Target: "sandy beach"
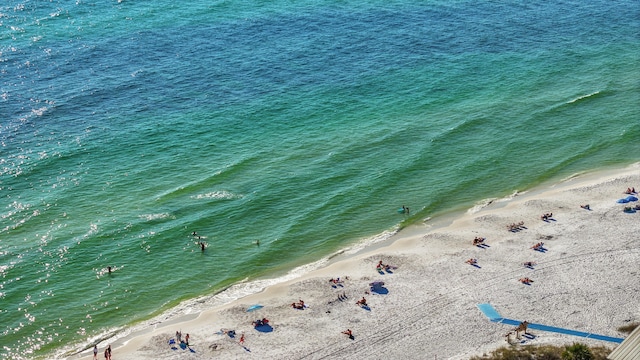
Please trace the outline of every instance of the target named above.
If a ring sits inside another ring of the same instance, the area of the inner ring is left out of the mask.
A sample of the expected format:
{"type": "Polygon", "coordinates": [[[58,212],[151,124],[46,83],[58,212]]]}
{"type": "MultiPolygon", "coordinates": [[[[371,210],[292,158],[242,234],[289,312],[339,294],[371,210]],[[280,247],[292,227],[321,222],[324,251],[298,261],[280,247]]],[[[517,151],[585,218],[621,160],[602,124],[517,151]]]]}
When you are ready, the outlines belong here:
{"type": "MultiPolygon", "coordinates": [[[[429,221],[422,226],[400,231],[389,245],[363,251],[353,256],[331,262],[325,267],[227,304],[209,309],[189,320],[160,322],[145,330],[113,342],[113,359],[241,359],[255,357],[262,359],[467,359],[507,344],[505,336],[514,326],[491,322],[478,308],[478,304],[489,303],[506,318],[620,338],[626,337],[617,328],[640,320],[640,242],[638,238],[640,211],[626,214],[624,207],[638,205],[638,201],[622,204],[615,202],[629,195],[623,193],[629,186],[640,190],[640,163],[624,169],[578,176],[503,199],[494,200],[449,220],[429,221]],[[188,349],[169,344],[179,330],[190,336],[188,349]],[[252,322],[263,317],[269,320],[268,326],[254,328],[252,322]],[[377,271],[379,261],[394,266],[387,270],[377,271]],[[306,307],[295,310],[290,304],[303,300],[306,307]],[[482,246],[472,245],[475,237],[484,238],[482,246]],[[532,249],[533,245],[544,242],[542,252],[532,249]],[[372,282],[385,283],[373,291],[370,286],[372,282]],[[368,306],[364,307],[355,303],[364,297],[368,306]],[[257,304],[263,308],[248,312],[249,307],[257,304]],[[526,277],[533,281],[527,285],[518,281],[526,277]],[[465,262],[469,259],[477,259],[475,266],[465,262]],[[235,330],[235,337],[230,337],[226,330],[235,330]],[[552,214],[546,221],[540,218],[544,214],[552,214]],[[342,332],[352,330],[352,339],[342,332]],[[534,262],[532,267],[524,267],[525,262],[534,262]],[[508,227],[513,224],[519,225],[510,231],[508,227]],[[340,277],[338,284],[329,281],[340,277]]],[[[574,342],[615,347],[616,343],[530,329],[527,336],[515,341],[525,344],[570,344],[574,342]]],[[[69,359],[91,359],[90,349],[69,359]]],[[[98,344],[101,359],[108,340],[98,344]]]]}

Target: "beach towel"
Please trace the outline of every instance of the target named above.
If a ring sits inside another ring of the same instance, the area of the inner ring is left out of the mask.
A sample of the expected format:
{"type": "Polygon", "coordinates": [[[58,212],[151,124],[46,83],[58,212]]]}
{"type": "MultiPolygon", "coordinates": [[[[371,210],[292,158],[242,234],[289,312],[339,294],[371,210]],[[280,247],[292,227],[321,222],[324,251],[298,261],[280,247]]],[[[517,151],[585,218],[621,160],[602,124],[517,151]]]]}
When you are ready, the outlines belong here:
{"type": "Polygon", "coordinates": [[[253,305],[246,309],[248,310],[245,311],[249,312],[257,310],[262,308],[264,306],[257,304],[255,305],[253,305]]]}

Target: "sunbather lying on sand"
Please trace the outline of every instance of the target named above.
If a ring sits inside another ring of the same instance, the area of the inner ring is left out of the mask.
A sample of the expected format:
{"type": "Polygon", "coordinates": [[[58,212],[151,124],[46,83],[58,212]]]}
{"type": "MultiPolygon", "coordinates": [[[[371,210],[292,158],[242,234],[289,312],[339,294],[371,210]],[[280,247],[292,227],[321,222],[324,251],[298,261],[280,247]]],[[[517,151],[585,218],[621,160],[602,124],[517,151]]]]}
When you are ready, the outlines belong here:
{"type": "Polygon", "coordinates": [[[520,282],[524,284],[528,284],[527,285],[533,282],[535,282],[527,277],[526,277],[524,278],[519,279],[520,282]]]}
{"type": "Polygon", "coordinates": [[[484,243],[485,239],[486,238],[479,237],[475,237],[473,241],[473,245],[479,245],[484,243]]]}
{"type": "Polygon", "coordinates": [[[365,297],[362,298],[362,299],[356,302],[357,305],[366,307],[367,305],[367,303],[365,297]]]}
{"type": "Polygon", "coordinates": [[[540,242],[538,243],[531,247],[531,248],[535,250],[539,250],[543,248],[544,244],[543,242],[540,242]]]}
{"type": "Polygon", "coordinates": [[[354,337],[351,330],[349,329],[346,330],[341,333],[348,335],[347,336],[351,339],[355,338],[354,337]]]}
{"type": "Polygon", "coordinates": [[[466,260],[466,264],[467,263],[471,265],[476,265],[477,263],[477,259],[473,258],[469,258],[471,259],[466,260]]]}
{"type": "Polygon", "coordinates": [[[304,309],[304,303],[302,302],[295,302],[290,305],[295,309],[300,309],[300,310],[304,309]]]}

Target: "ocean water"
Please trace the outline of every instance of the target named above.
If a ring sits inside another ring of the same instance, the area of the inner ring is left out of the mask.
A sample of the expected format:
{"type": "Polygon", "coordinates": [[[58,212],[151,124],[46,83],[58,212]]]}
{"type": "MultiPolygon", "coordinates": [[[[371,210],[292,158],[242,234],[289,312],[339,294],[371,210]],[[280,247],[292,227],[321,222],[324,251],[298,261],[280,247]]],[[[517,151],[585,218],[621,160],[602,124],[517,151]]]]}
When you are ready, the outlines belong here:
{"type": "Polygon", "coordinates": [[[253,280],[277,277],[347,248],[385,239],[402,227],[579,172],[630,164],[640,159],[640,7],[636,1],[405,1],[165,1],[79,1],[5,0],[0,5],[0,353],[2,359],[62,357],[101,339],[124,334],[130,326],[174,308],[183,301],[220,292],[236,283],[227,300],[257,288],[253,280]],[[396,212],[402,204],[411,208],[410,216],[396,212]],[[202,253],[197,241],[207,243],[202,253]]]}

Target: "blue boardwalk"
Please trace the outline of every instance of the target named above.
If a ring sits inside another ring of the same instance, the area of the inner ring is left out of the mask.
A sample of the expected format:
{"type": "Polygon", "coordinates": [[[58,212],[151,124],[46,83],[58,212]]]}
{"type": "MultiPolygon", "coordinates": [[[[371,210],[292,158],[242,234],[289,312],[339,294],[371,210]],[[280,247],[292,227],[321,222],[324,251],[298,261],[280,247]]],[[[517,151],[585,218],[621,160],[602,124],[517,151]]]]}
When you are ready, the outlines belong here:
{"type": "MultiPolygon", "coordinates": [[[[616,343],[621,343],[625,339],[578,331],[556,327],[533,323],[529,323],[527,328],[543,331],[552,332],[576,336],[587,338],[594,339],[616,343]]],[[[517,326],[522,322],[520,321],[511,319],[503,318],[492,305],[485,303],[483,304],[477,304],[477,306],[482,313],[489,318],[490,321],[510,325],[517,326]]]]}

